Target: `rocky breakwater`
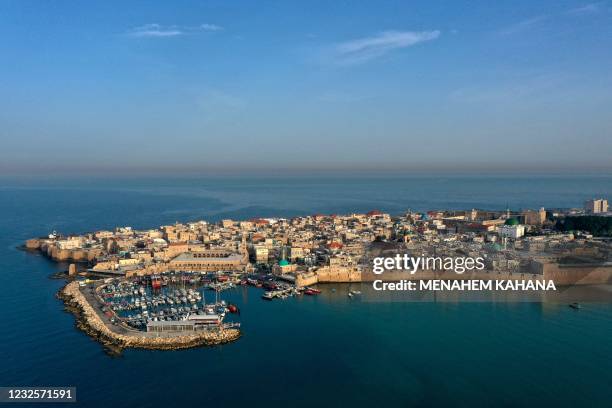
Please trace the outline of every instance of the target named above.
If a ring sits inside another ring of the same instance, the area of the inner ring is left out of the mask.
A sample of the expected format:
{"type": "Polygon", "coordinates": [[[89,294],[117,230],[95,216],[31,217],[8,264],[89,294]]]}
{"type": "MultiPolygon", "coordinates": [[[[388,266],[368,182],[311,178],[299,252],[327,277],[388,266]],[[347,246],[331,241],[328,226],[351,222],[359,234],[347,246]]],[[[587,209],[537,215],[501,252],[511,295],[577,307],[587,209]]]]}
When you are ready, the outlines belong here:
{"type": "Polygon", "coordinates": [[[77,326],[95,339],[108,346],[117,346],[121,348],[137,348],[163,350],[175,350],[203,346],[209,346],[222,344],[237,340],[240,336],[240,329],[229,328],[212,331],[199,331],[192,334],[178,334],[174,336],[157,337],[149,333],[119,328],[111,328],[109,323],[105,323],[93,307],[81,292],[78,282],[74,281],[69,283],[58,292],[58,297],[64,301],[68,310],[74,313],[77,319],[77,326]]]}

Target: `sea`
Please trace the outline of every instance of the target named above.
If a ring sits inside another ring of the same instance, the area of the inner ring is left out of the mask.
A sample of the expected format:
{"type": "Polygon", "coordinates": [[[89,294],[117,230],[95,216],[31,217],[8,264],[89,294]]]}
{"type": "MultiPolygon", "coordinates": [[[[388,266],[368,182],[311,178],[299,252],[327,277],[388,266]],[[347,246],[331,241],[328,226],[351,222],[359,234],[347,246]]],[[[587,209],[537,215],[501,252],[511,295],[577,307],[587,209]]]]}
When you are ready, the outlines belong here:
{"type": "MultiPolygon", "coordinates": [[[[599,288],[609,295],[575,310],[563,302],[521,301],[425,301],[421,302],[373,301],[347,297],[347,285],[321,286],[322,295],[273,301],[261,300],[261,289],[241,287],[223,293],[227,300],[240,305],[243,336],[236,342],[220,346],[179,351],[125,350],[121,353],[111,352],[76,328],[74,318],[54,295],[65,282],[52,276],[68,267],[19,248],[24,240],[52,232],[79,233],[122,226],[151,228],[180,221],[235,219],[361,212],[377,209],[395,214],[432,209],[505,209],[581,207],[586,199],[612,196],[612,175],[540,175],[518,174],[489,175],[335,174],[120,176],[0,176],[0,386],[76,386],[78,405],[96,407],[161,407],[184,406],[247,407],[358,406],[450,406],[497,407],[502,406],[609,407],[612,400],[612,290],[599,288]]],[[[368,283],[349,287],[367,289],[368,283]]]]}

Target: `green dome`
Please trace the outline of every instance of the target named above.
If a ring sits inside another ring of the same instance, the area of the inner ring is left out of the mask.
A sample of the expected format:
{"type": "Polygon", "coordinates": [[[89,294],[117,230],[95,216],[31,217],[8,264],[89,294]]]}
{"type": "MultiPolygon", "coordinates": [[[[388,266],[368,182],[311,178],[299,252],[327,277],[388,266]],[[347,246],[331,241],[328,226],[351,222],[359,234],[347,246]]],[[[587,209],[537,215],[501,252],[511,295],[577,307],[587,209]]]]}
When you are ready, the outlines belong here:
{"type": "Polygon", "coordinates": [[[285,259],[281,259],[283,260],[279,261],[279,266],[286,266],[291,264],[285,259]]]}
{"type": "Polygon", "coordinates": [[[519,225],[519,221],[515,218],[510,218],[505,221],[505,225],[513,226],[518,225],[519,225]]]}

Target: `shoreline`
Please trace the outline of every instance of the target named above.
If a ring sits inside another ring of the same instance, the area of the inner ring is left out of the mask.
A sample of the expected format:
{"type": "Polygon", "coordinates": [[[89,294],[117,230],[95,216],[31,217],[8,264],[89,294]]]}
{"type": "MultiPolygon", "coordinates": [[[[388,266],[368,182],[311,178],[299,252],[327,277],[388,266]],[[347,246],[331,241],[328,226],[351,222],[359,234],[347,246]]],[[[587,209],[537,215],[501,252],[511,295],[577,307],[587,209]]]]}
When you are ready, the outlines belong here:
{"type": "Polygon", "coordinates": [[[178,350],[206,346],[214,346],[228,343],[238,340],[241,335],[240,330],[235,328],[225,329],[214,332],[202,332],[195,334],[171,336],[150,336],[147,332],[129,331],[125,330],[126,333],[119,333],[113,330],[103,320],[81,292],[77,280],[69,283],[59,290],[56,297],[64,302],[65,309],[73,314],[76,319],[76,327],[84,332],[93,339],[105,346],[114,346],[122,349],[129,348],[156,350],[178,350]]]}

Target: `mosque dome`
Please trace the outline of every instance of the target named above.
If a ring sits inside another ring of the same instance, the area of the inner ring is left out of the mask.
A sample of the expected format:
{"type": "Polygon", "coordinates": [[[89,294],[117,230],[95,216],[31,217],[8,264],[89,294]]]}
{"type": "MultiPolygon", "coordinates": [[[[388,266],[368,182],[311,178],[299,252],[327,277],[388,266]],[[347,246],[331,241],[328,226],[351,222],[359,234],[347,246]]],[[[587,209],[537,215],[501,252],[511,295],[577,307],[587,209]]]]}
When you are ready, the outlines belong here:
{"type": "Polygon", "coordinates": [[[519,225],[519,221],[515,218],[510,218],[505,221],[505,225],[512,226],[514,226],[519,225]]]}
{"type": "Polygon", "coordinates": [[[290,263],[285,259],[281,259],[283,260],[279,261],[279,266],[288,266],[290,263]]]}

